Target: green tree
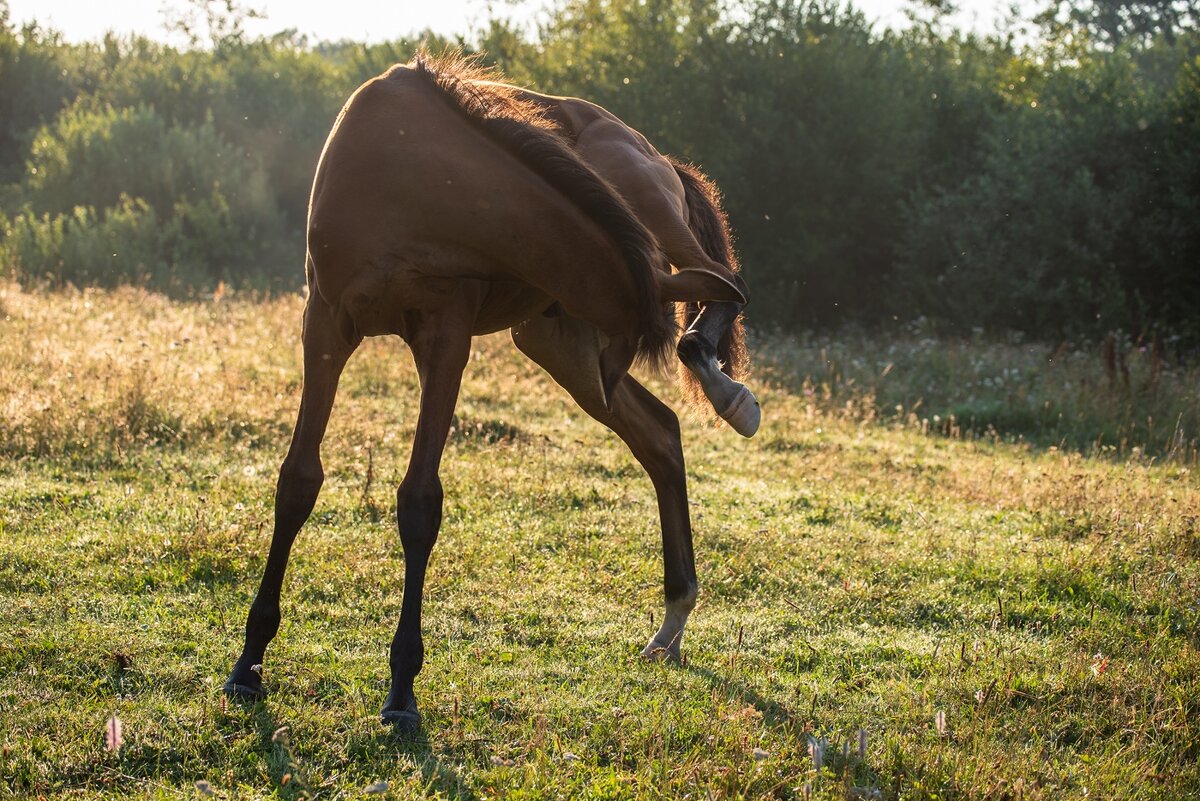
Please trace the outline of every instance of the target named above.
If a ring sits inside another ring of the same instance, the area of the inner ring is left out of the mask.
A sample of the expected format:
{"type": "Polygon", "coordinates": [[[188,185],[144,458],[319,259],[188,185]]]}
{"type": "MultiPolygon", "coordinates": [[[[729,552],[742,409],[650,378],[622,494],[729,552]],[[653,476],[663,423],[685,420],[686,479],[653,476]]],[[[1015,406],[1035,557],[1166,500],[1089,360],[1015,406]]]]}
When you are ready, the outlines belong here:
{"type": "Polygon", "coordinates": [[[65,47],[57,35],[43,31],[34,25],[28,25],[17,31],[10,23],[8,4],[0,2],[0,185],[16,179],[23,168],[24,155],[34,131],[49,120],[68,103],[76,89],[63,67],[62,56],[65,47]]]}
{"type": "Polygon", "coordinates": [[[1180,34],[1190,31],[1195,32],[1200,21],[1200,5],[1194,0],[1055,0],[1041,16],[1042,25],[1052,31],[1064,27],[1082,30],[1097,41],[1116,47],[1126,44],[1146,45],[1159,37],[1172,44],[1180,34]]]}

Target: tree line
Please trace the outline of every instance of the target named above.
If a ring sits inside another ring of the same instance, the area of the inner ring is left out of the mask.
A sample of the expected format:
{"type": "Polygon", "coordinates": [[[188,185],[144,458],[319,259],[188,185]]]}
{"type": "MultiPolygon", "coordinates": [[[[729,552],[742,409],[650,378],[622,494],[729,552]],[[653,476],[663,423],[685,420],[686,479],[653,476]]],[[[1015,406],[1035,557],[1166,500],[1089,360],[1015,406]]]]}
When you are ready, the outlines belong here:
{"type": "MultiPolygon", "coordinates": [[[[518,84],[598,101],[647,135],[660,149],[697,162],[722,188],[752,292],[751,323],[793,331],[841,325],[886,326],[918,320],[949,334],[1017,331],[1040,339],[1101,337],[1112,331],[1173,341],[1186,350],[1200,344],[1200,41],[1195,0],[1085,0],[1051,3],[1034,20],[1014,20],[994,34],[964,33],[948,25],[946,0],[928,0],[912,8],[910,26],[879,30],[851,6],[832,0],[561,0],[533,37],[496,18],[467,37],[424,36],[430,47],[457,46],[480,55],[518,84]]],[[[311,42],[291,31],[261,38],[246,35],[234,3],[195,1],[205,24],[187,28],[192,46],[177,47],[134,36],[73,45],[51,30],[15,25],[0,2],[0,273],[34,285],[138,283],[184,295],[224,284],[290,290],[301,284],[306,193],[321,145],[342,101],[362,81],[411,56],[419,40],[311,42]]]]}

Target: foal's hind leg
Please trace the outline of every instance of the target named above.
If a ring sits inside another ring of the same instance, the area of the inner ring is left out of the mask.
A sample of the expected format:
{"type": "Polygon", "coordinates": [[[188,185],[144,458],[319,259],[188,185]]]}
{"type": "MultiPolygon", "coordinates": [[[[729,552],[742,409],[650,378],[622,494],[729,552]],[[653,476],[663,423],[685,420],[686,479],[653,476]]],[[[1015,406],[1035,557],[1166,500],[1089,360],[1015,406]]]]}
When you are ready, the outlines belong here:
{"type": "Polygon", "coordinates": [[[466,314],[438,314],[414,319],[406,337],[413,353],[421,383],[420,409],[409,466],[397,493],[397,521],[405,559],[405,572],[401,616],[390,650],[391,688],[381,714],[382,720],[404,730],[416,730],[420,721],[414,691],[414,681],[423,664],[424,651],[421,629],[421,612],[425,574],[430,555],[437,538],[442,518],[443,491],[438,472],[460,386],[462,373],[469,357],[471,337],[471,317],[466,314]]]}
{"type": "MultiPolygon", "coordinates": [[[[695,375],[705,395],[715,411],[741,435],[749,437],[756,433],[761,422],[761,411],[758,400],[746,386],[722,372],[718,357],[718,346],[729,333],[742,309],[742,305],[730,302],[710,302],[702,305],[697,316],[677,344],[677,353],[684,366],[695,375]]],[[[744,294],[748,293],[741,275],[735,275],[736,282],[744,294]]]]}
{"type": "Polygon", "coordinates": [[[280,470],[275,499],[275,527],[261,586],[248,614],[244,648],[224,686],[226,692],[237,697],[258,698],[265,694],[259,671],[267,645],[276,634],[280,623],[280,593],[291,547],[299,530],[310,515],[323,482],[323,473],[319,450],[333,404],[339,377],[346,362],[358,343],[345,341],[335,325],[333,312],[315,292],[309,299],[305,309],[303,330],[304,374],[300,409],[290,448],[280,470]]]}
{"type": "Polygon", "coordinates": [[[623,376],[614,394],[611,412],[607,407],[597,376],[599,345],[596,330],[588,324],[563,314],[552,317],[537,317],[513,329],[512,336],[517,346],[551,375],[587,413],[620,436],[649,475],[656,490],[663,539],[665,612],[662,626],[642,652],[644,657],[680,660],[683,629],[696,600],[698,589],[694,560],[683,457],[678,420],[675,413],[629,375],[623,376]]]}
{"type": "MultiPolygon", "coordinates": [[[[683,365],[695,375],[714,410],[740,434],[748,437],[756,433],[761,421],[761,413],[757,400],[747,387],[721,371],[717,353],[721,340],[726,337],[741,311],[744,304],[726,301],[715,301],[703,304],[697,317],[678,343],[677,352],[683,365]]],[[[749,295],[748,288],[741,276],[707,255],[672,201],[672,197],[657,186],[647,186],[636,197],[639,216],[656,236],[669,260],[680,270],[699,269],[714,272],[732,282],[746,299],[749,295]]]]}

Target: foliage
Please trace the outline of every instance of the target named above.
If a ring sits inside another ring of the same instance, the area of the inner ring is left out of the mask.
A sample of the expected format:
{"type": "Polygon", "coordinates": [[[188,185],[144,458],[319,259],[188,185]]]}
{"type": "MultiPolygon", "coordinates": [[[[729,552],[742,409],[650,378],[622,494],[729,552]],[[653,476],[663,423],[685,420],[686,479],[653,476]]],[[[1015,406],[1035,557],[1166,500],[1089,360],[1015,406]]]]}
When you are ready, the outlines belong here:
{"type": "MultiPolygon", "coordinates": [[[[163,270],[159,262],[163,248],[163,233],[158,215],[145,201],[122,195],[116,204],[99,217],[93,208],[80,206],[67,213],[37,216],[32,212],[21,213],[10,221],[3,221],[4,251],[10,263],[24,267],[41,267],[45,272],[40,276],[53,283],[100,284],[144,281],[152,277],[161,281],[163,270]]],[[[185,279],[179,283],[185,286],[192,282],[185,279]]],[[[189,276],[193,281],[200,276],[189,276]]]]}
{"type": "Polygon", "coordinates": [[[1068,3],[1056,0],[1040,15],[1043,26],[1058,30],[1076,28],[1099,41],[1114,46],[1130,43],[1144,44],[1160,37],[1172,43],[1181,31],[1195,32],[1200,24],[1200,7],[1192,0],[1077,0],[1068,3]]]}
{"type": "MultiPolygon", "coordinates": [[[[1109,331],[1177,339],[1185,353],[1200,343],[1200,147],[1200,36],[1190,9],[1181,3],[1086,0],[1044,8],[1039,36],[1021,45],[1012,31],[967,36],[947,27],[947,2],[924,3],[905,30],[875,30],[858,11],[835,0],[563,0],[551,8],[534,39],[495,18],[470,37],[425,36],[434,49],[452,44],[477,52],[521,84],[596,100],[648,135],[661,149],[698,162],[723,188],[752,290],[751,322],[792,332],[853,322],[869,326],[923,316],[946,333],[1019,331],[1042,339],[1103,338],[1109,331]]],[[[0,201],[0,212],[27,227],[69,217],[103,227],[123,195],[146,204],[173,234],[162,238],[149,270],[111,265],[111,253],[96,253],[86,268],[50,252],[0,242],[0,268],[20,278],[116,283],[138,275],[152,286],[235,284],[293,287],[302,280],[305,205],[315,159],[340,103],[361,81],[409,58],[417,43],[407,39],[371,44],[307,41],[293,33],[251,39],[240,25],[246,9],[228,0],[195,0],[181,22],[193,40],[183,51],[139,38],[67,46],[54,33],[0,22],[0,201]]]]}
{"type": "Polygon", "coordinates": [[[1108,330],[1123,329],[1146,335],[1158,328],[1197,342],[1200,322],[1193,312],[1200,300],[1195,264],[1200,263],[1200,237],[1194,222],[1200,209],[1194,188],[1200,178],[1195,142],[1200,141],[1200,119],[1195,114],[1196,66],[1179,65],[1177,83],[1160,91],[1140,78],[1138,64],[1127,55],[1095,52],[1069,68],[1018,70],[1004,113],[997,114],[979,143],[980,169],[957,184],[925,189],[910,196],[906,211],[908,226],[900,241],[898,286],[914,309],[963,332],[979,325],[991,330],[1015,329],[1045,336],[1101,336],[1108,330]]]}
{"type": "Polygon", "coordinates": [[[22,192],[26,204],[15,218],[1,250],[11,265],[26,275],[37,276],[39,268],[57,281],[106,284],[134,279],[177,288],[206,285],[259,271],[263,263],[280,262],[286,234],[260,161],[225,142],[210,121],[187,127],[167,123],[153,108],[144,105],[116,110],[110,107],[94,112],[75,106],[34,137],[22,192]]]}
{"type": "Polygon", "coordinates": [[[77,90],[60,66],[60,56],[65,47],[55,35],[45,33],[30,25],[18,31],[9,23],[7,4],[0,4],[0,184],[7,183],[18,175],[29,144],[29,134],[39,126],[49,121],[69,102],[77,90]]]}
{"type": "MultiPolygon", "coordinates": [[[[222,32],[214,50],[177,51],[146,39],[118,40],[68,47],[32,28],[18,34],[6,31],[27,50],[52,54],[52,70],[72,75],[79,93],[57,114],[39,125],[32,116],[15,137],[27,143],[18,181],[0,192],[11,226],[26,233],[22,238],[0,241],[0,261],[9,273],[29,278],[109,285],[131,280],[183,292],[211,287],[220,281],[234,284],[298,286],[302,281],[303,225],[308,186],[319,149],[340,101],[330,84],[337,80],[327,61],[286,36],[248,42],[236,33],[222,32]],[[109,216],[127,217],[139,206],[147,206],[162,229],[139,240],[139,253],[154,245],[153,257],[137,264],[115,265],[113,254],[132,249],[103,246],[112,231],[86,236],[82,226],[120,227],[109,216]],[[31,249],[31,236],[42,244],[73,241],[71,253],[31,249]],[[88,242],[101,248],[89,254],[81,250],[88,242]]],[[[14,89],[15,102],[29,104],[41,89],[33,84],[14,89]]]]}

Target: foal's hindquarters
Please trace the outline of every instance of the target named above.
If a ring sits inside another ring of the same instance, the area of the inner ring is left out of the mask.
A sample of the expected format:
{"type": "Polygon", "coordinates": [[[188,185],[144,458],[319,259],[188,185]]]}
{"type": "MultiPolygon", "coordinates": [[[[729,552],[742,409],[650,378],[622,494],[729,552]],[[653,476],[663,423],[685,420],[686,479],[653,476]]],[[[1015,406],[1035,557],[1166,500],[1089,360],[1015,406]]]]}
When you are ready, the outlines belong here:
{"type": "Polygon", "coordinates": [[[523,163],[471,125],[412,70],[401,69],[365,85],[347,103],[321,157],[311,199],[306,270],[310,292],[303,324],[304,383],[296,428],[277,483],[274,530],[262,582],[247,619],[245,645],[224,688],[233,695],[257,699],[265,693],[260,672],[267,646],[279,628],[281,589],[292,542],[312,510],[323,481],[320,448],[343,367],[363,336],[397,334],[409,344],[421,382],[420,407],[408,469],[397,491],[397,523],[405,559],[402,610],[390,650],[391,688],[382,712],[384,720],[410,729],[420,722],[413,686],[424,657],[420,620],[425,572],[441,524],[443,495],[439,468],[473,335],[513,326],[516,344],[542,366],[591,414],[623,438],[655,484],[662,524],[667,615],[645,653],[678,657],[684,622],[695,600],[697,587],[678,423],[674,413],[624,372],[634,354],[628,343],[641,341],[663,321],[646,320],[644,291],[610,227],[606,229],[523,163]],[[605,358],[621,342],[627,343],[615,372],[605,358]]]}

